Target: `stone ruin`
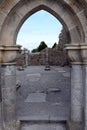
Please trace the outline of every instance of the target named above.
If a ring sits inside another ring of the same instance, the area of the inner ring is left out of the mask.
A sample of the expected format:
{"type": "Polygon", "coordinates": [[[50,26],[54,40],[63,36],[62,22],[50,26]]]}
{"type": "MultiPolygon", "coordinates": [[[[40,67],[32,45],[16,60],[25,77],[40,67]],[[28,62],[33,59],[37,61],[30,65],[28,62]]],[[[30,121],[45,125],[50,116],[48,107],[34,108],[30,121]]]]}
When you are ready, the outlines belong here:
{"type": "Polygon", "coordinates": [[[17,60],[17,65],[20,66],[26,66],[26,62],[27,62],[27,65],[46,65],[46,56],[47,54],[45,53],[48,53],[48,64],[51,65],[58,65],[60,66],[69,65],[69,61],[68,56],[65,50],[64,51],[65,44],[69,44],[69,39],[70,41],[69,36],[70,35],[66,32],[64,28],[61,30],[61,32],[59,36],[59,40],[58,45],[54,48],[46,48],[41,51],[42,52],[32,53],[28,53],[24,51],[17,60]],[[28,57],[27,60],[28,61],[26,61],[26,57],[28,57]]]}

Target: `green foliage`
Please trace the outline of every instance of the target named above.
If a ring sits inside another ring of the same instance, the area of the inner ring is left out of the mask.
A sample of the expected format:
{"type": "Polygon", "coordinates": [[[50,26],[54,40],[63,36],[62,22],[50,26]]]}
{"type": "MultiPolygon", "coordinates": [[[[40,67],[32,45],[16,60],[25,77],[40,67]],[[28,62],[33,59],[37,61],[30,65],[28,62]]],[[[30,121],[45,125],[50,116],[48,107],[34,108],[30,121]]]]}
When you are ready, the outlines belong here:
{"type": "Polygon", "coordinates": [[[56,41],[52,47],[53,48],[55,48],[57,45],[56,41]]]}
{"type": "Polygon", "coordinates": [[[37,51],[37,49],[34,49],[33,48],[32,53],[36,53],[37,51]]]}
{"type": "Polygon", "coordinates": [[[46,48],[47,48],[47,46],[45,42],[43,40],[38,47],[37,49],[38,51],[39,52],[46,48]]]}
{"type": "Polygon", "coordinates": [[[47,48],[47,46],[45,42],[43,41],[42,41],[39,46],[35,49],[32,50],[32,53],[40,52],[41,51],[46,48],[47,48]]]}

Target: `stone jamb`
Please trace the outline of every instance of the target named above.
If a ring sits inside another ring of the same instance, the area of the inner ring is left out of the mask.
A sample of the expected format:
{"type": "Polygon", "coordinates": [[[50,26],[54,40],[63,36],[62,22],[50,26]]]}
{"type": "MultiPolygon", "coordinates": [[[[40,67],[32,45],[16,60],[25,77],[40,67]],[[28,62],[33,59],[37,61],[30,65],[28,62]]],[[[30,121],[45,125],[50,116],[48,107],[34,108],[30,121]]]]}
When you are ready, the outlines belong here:
{"type": "Polygon", "coordinates": [[[78,120],[80,121],[79,122],[83,124],[84,128],[82,129],[86,130],[87,128],[87,102],[86,104],[87,98],[87,44],[85,43],[81,43],[79,44],[74,44],[66,45],[65,49],[68,51],[68,55],[71,63],[72,64],[71,75],[71,81],[72,79],[71,86],[71,121],[78,122],[78,120]],[[75,96],[75,94],[77,90],[77,94],[75,96]],[[80,116],[79,120],[77,117],[79,117],[80,114],[80,116]],[[79,106],[77,104],[78,102],[79,106]],[[85,126],[84,124],[85,122],[85,126]],[[77,113],[77,116],[76,115],[77,113]]]}
{"type": "Polygon", "coordinates": [[[0,129],[3,130],[1,129],[10,130],[8,129],[18,130],[19,128],[19,120],[18,122],[15,113],[16,115],[16,92],[15,94],[16,90],[16,65],[15,67],[16,63],[17,62],[14,62],[15,59],[19,54],[21,50],[21,46],[17,45],[13,46],[0,46],[0,60],[1,76],[2,80],[1,81],[1,86],[2,98],[2,102],[0,107],[1,111],[1,115],[0,116],[2,125],[2,127],[0,123],[0,129]],[[9,81],[8,83],[6,79],[9,79],[9,81]],[[13,103],[14,101],[14,105],[13,103]],[[10,112],[9,110],[10,108],[10,112]]]}

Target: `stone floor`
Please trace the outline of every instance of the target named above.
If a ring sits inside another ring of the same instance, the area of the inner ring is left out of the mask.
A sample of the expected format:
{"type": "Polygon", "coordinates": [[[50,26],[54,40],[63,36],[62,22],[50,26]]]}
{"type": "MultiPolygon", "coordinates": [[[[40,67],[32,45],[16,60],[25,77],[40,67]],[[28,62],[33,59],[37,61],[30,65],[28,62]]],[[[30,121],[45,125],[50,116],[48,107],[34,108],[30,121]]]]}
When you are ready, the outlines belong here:
{"type": "Polygon", "coordinates": [[[45,121],[57,121],[67,120],[69,119],[70,107],[70,69],[69,67],[65,67],[51,66],[51,70],[50,71],[46,71],[44,69],[46,68],[43,66],[30,66],[26,68],[25,67],[24,71],[18,71],[17,69],[17,82],[22,85],[17,90],[17,115],[19,119],[19,120],[26,121],[36,121],[40,120],[45,121]]]}

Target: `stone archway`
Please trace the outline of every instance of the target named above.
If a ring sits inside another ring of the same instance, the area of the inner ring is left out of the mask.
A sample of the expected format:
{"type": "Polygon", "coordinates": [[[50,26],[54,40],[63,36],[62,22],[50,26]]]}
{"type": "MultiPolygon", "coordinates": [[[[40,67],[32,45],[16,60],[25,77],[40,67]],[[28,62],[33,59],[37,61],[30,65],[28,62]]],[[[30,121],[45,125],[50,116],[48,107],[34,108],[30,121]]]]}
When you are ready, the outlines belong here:
{"type": "Polygon", "coordinates": [[[35,1],[29,0],[16,0],[10,1],[12,0],[3,0],[0,6],[0,12],[1,10],[0,16],[1,20],[0,21],[0,60],[2,71],[1,75],[2,105],[3,111],[2,109],[3,122],[3,126],[4,130],[9,130],[11,129],[16,130],[16,126],[15,107],[15,101],[16,97],[15,90],[15,82],[16,84],[15,75],[15,65],[12,61],[16,56],[20,49],[20,47],[16,45],[17,34],[24,21],[30,16],[34,13],[42,9],[47,11],[53,15],[62,23],[65,28],[69,33],[71,41],[70,45],[65,46],[68,51],[70,59],[72,64],[71,79],[71,119],[69,120],[76,122],[82,122],[83,124],[83,115],[85,118],[85,130],[87,129],[87,112],[86,106],[87,108],[86,98],[87,100],[86,79],[86,72],[87,66],[86,68],[87,60],[86,56],[87,46],[86,44],[87,40],[87,27],[86,23],[87,21],[86,16],[87,6],[87,2],[85,1],[75,0],[67,0],[69,1],[63,0],[64,1],[58,0],[60,1],[54,0],[51,1],[47,0],[33,0],[35,1]],[[84,98],[83,94],[84,92],[85,96],[84,98]],[[83,78],[83,74],[84,76],[84,81],[83,78]],[[85,101],[83,104],[84,99],[85,101]],[[84,90],[85,87],[85,92],[84,90]]]}
{"type": "Polygon", "coordinates": [[[61,2],[51,1],[52,2],[47,1],[43,1],[39,0],[38,2],[36,1],[31,2],[33,1],[31,1],[27,2],[29,1],[24,2],[22,1],[21,3],[21,1],[14,7],[13,8],[9,13],[6,18],[1,29],[1,35],[0,40],[1,38],[1,44],[8,45],[14,45],[16,44],[16,40],[17,34],[20,28],[23,23],[29,16],[38,11],[42,9],[47,11],[56,17],[63,25],[69,32],[70,34],[72,44],[73,43],[84,42],[85,38],[83,33],[81,33],[85,31],[83,29],[81,23],[74,11],[68,6],[67,5],[65,2],[61,2]]]}

